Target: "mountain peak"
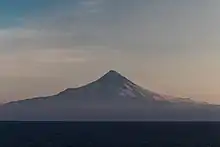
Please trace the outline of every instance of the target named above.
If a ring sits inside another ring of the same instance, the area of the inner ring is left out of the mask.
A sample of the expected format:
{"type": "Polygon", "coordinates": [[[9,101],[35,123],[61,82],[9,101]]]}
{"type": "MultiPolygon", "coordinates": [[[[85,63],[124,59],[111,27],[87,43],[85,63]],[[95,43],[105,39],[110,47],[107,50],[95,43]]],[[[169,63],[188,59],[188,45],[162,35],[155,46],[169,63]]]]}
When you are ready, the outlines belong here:
{"type": "Polygon", "coordinates": [[[101,76],[102,81],[103,79],[109,81],[118,81],[119,79],[119,81],[127,79],[118,72],[114,70],[111,70],[108,72],[102,77],[101,76]]]}
{"type": "Polygon", "coordinates": [[[114,70],[109,70],[104,76],[108,75],[109,76],[122,76],[120,73],[114,70]]]}
{"type": "MultiPolygon", "coordinates": [[[[88,88],[93,90],[95,89],[90,87],[96,87],[95,90],[97,87],[102,89],[104,88],[109,89],[109,87],[114,87],[115,89],[120,88],[126,83],[133,83],[125,77],[123,76],[118,72],[114,70],[110,70],[107,72],[100,78],[95,81],[92,82],[88,84],[78,88],[79,89],[85,88],[89,89],[88,88]]],[[[65,90],[64,91],[59,93],[60,96],[60,94],[69,93],[76,90],[76,88],[69,88],[65,90]]],[[[108,89],[107,91],[109,91],[108,89]]]]}

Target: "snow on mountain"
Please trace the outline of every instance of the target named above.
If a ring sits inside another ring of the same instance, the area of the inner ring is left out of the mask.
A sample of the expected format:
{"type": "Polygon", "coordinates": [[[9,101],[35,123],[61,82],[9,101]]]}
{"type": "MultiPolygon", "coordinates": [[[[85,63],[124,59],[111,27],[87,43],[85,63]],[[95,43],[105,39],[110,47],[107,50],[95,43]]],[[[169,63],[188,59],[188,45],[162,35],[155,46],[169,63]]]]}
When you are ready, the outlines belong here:
{"type": "Polygon", "coordinates": [[[216,107],[209,105],[196,103],[190,99],[178,98],[159,94],[145,89],[137,85],[120,74],[118,72],[111,70],[102,77],[95,81],[81,87],[75,88],[69,88],[53,96],[36,98],[8,103],[0,107],[0,120],[183,120],[204,120],[217,118],[217,116],[210,112],[216,112],[216,107]]]}

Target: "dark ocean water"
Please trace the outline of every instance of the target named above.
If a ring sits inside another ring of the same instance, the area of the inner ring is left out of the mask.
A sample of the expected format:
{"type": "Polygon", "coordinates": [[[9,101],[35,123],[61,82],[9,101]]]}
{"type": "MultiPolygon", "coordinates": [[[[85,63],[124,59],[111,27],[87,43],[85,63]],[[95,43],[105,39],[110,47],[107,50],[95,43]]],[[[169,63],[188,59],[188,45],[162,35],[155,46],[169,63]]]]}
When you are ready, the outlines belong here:
{"type": "Polygon", "coordinates": [[[220,147],[220,122],[0,122],[0,147],[209,147],[211,146],[216,147],[220,147]]]}

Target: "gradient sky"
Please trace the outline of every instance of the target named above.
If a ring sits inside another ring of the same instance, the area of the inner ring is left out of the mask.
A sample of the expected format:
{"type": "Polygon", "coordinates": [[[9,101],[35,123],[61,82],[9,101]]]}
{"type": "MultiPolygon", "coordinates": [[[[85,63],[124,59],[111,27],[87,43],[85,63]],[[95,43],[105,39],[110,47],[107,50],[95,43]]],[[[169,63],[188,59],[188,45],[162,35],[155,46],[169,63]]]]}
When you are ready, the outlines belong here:
{"type": "Polygon", "coordinates": [[[185,97],[192,97],[196,100],[207,101],[211,103],[220,103],[220,57],[220,0],[99,0],[7,0],[0,0],[0,7],[0,97],[0,102],[54,94],[68,87],[74,87],[79,86],[96,79],[101,76],[110,69],[116,70],[143,87],[166,94],[185,97]]]}

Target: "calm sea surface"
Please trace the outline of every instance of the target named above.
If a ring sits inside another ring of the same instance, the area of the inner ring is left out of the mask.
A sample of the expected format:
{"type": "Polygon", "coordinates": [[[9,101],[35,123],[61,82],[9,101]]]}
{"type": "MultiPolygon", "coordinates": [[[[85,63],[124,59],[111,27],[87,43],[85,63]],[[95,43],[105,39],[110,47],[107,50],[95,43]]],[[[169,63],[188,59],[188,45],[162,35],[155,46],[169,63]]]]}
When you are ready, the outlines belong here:
{"type": "Polygon", "coordinates": [[[0,147],[209,147],[211,146],[216,147],[220,147],[220,122],[0,122],[0,147]]]}

